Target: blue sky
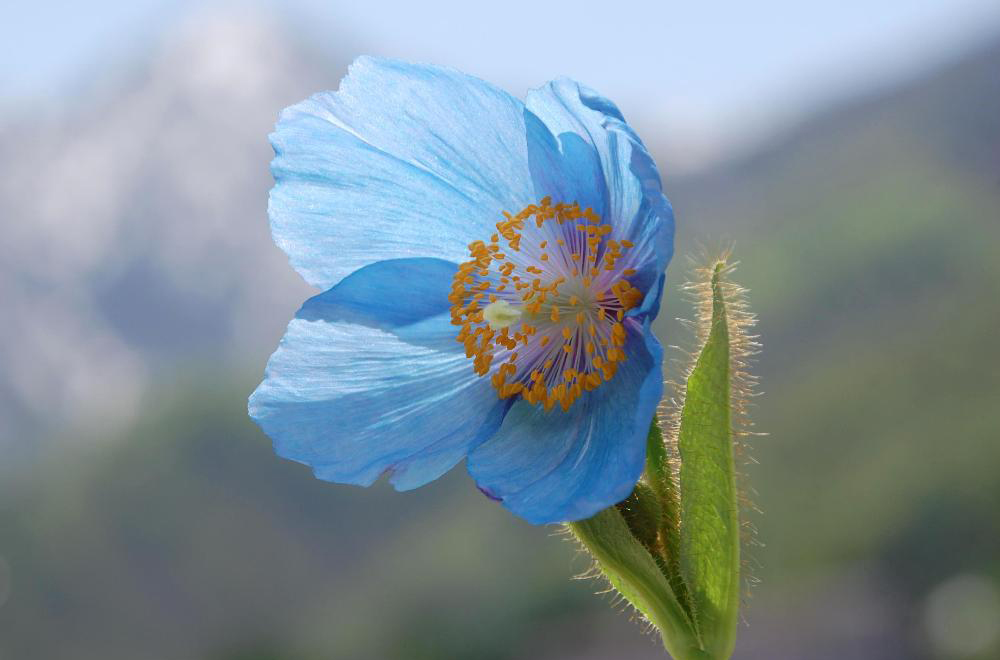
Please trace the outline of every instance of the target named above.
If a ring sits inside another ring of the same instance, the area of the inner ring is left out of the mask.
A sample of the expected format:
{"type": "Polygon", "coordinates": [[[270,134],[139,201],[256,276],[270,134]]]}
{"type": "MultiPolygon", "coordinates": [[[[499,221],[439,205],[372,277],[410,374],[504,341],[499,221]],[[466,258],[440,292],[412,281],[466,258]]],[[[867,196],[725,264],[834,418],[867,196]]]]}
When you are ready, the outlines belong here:
{"type": "MultiPolygon", "coordinates": [[[[492,80],[517,93],[557,74],[572,75],[616,100],[638,125],[655,121],[675,127],[675,138],[696,141],[753,132],[786,119],[797,111],[930,65],[994,32],[1000,32],[1000,4],[995,0],[847,0],[836,1],[760,0],[753,2],[678,2],[505,0],[497,3],[453,0],[325,2],[318,0],[258,1],[294,24],[310,26],[311,35],[348,35],[369,52],[452,65],[492,80]]],[[[128,56],[131,48],[201,3],[178,0],[91,0],[87,2],[10,2],[0,23],[0,83],[7,104],[55,96],[95,63],[128,56]]]]}

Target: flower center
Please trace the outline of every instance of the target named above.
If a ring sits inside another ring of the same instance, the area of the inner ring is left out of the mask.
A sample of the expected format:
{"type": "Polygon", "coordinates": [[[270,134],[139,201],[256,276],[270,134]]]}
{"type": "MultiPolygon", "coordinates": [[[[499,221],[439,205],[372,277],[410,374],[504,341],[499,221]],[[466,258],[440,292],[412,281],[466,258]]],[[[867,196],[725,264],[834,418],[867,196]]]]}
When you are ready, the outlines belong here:
{"type": "Polygon", "coordinates": [[[468,245],[472,259],[458,266],[450,295],[452,323],[461,328],[455,340],[463,344],[477,374],[490,376],[500,398],[519,396],[548,410],[558,402],[564,411],[585,391],[593,390],[612,378],[625,358],[625,313],[639,304],[644,295],[626,279],[636,273],[628,266],[631,241],[609,238],[614,229],[589,208],[581,210],[578,204],[553,204],[549,196],[513,215],[505,212],[489,242],[476,241],[468,245]]]}

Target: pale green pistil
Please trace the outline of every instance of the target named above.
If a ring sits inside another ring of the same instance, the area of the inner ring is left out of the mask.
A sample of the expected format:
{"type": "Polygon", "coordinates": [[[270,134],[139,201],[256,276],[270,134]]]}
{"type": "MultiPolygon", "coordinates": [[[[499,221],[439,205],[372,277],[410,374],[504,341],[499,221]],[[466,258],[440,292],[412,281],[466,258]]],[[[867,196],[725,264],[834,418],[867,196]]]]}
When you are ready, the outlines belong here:
{"type": "Polygon", "coordinates": [[[487,305],[483,310],[483,316],[487,323],[494,329],[500,329],[508,327],[519,320],[522,314],[520,308],[512,306],[506,300],[498,300],[487,305]]]}

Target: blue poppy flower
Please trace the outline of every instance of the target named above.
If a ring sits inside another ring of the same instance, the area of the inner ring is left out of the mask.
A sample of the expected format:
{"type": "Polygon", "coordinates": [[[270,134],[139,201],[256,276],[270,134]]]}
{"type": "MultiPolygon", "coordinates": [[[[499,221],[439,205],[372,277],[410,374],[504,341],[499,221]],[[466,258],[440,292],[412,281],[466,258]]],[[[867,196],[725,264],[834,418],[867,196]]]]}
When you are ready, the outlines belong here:
{"type": "Polygon", "coordinates": [[[288,253],[292,266],[322,293],[307,301],[291,322],[249,404],[250,415],[273,440],[277,454],[307,464],[321,480],[369,486],[384,473],[398,490],[416,488],[439,477],[464,458],[478,488],[533,524],[582,519],[627,497],[643,469],[646,433],[661,395],[662,350],[649,327],[658,310],[664,272],[673,250],[673,216],[651,156],[613,103],[572,80],[559,79],[529,93],[524,103],[482,80],[444,68],[367,57],[356,60],[337,92],[321,93],[284,111],[271,138],[275,151],[269,213],[275,242],[288,253]]]}

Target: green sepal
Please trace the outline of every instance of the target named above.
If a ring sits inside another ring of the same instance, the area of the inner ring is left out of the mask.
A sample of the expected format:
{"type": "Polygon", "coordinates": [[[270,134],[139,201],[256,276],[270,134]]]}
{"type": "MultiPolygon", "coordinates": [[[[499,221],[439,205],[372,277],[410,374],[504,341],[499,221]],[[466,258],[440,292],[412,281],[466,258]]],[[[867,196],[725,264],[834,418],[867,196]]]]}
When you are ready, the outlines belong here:
{"type": "Polygon", "coordinates": [[[706,341],[688,378],[679,429],[681,523],[680,528],[680,563],[684,581],[689,589],[698,630],[706,649],[713,658],[729,658],[735,645],[741,585],[740,578],[740,528],[731,419],[730,347],[726,303],[721,282],[722,263],[715,267],[711,282],[712,296],[711,326],[706,341]]]}
{"type": "Polygon", "coordinates": [[[658,538],[661,515],[660,506],[653,489],[640,481],[635,487],[631,495],[625,500],[616,505],[632,534],[650,553],[655,558],[659,552],[658,545],[658,538]]]}
{"type": "Polygon", "coordinates": [[[658,504],[659,517],[657,535],[657,559],[679,602],[693,622],[697,622],[690,599],[690,595],[681,572],[680,555],[680,505],[676,482],[668,459],[665,442],[658,421],[654,418],[647,435],[647,453],[645,469],[643,477],[653,492],[658,504]]]}

